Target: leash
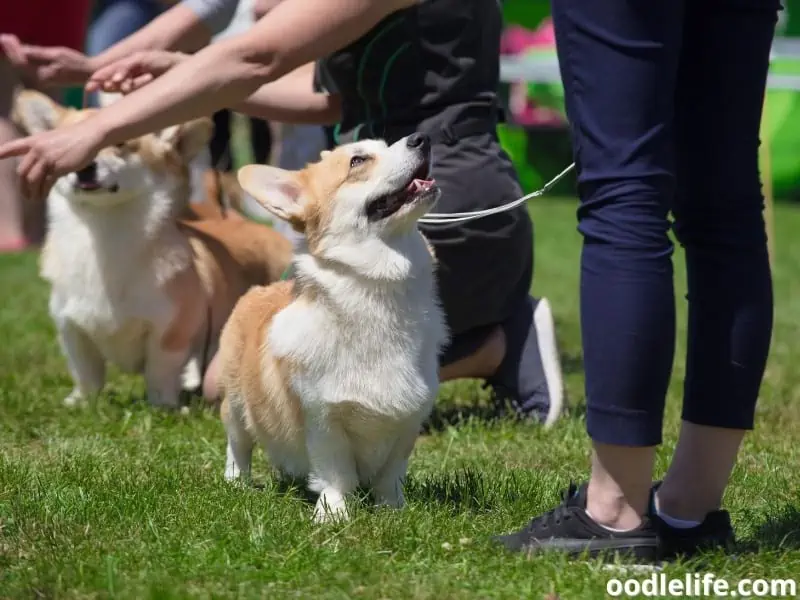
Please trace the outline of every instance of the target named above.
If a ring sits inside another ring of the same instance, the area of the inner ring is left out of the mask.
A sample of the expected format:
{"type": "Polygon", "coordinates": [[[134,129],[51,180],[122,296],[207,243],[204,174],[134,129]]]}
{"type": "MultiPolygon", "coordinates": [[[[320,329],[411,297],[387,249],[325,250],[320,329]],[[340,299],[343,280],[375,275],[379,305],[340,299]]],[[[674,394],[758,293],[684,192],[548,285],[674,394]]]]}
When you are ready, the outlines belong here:
{"type": "Polygon", "coordinates": [[[419,223],[426,225],[448,224],[453,223],[466,222],[482,218],[510,210],[519,206],[531,199],[539,197],[545,194],[575,168],[575,163],[573,162],[548,182],[541,188],[520,198],[502,205],[493,208],[481,210],[456,213],[427,213],[427,215],[419,219],[419,223]]]}
{"type": "MultiPolygon", "coordinates": [[[[547,193],[551,188],[576,168],[574,162],[564,169],[541,188],[520,198],[513,201],[494,208],[475,211],[456,213],[429,213],[424,217],[419,219],[419,223],[429,225],[446,224],[471,221],[510,210],[519,206],[528,200],[539,197],[547,193]]],[[[291,265],[284,270],[280,277],[279,281],[285,281],[291,279],[291,265]]]]}

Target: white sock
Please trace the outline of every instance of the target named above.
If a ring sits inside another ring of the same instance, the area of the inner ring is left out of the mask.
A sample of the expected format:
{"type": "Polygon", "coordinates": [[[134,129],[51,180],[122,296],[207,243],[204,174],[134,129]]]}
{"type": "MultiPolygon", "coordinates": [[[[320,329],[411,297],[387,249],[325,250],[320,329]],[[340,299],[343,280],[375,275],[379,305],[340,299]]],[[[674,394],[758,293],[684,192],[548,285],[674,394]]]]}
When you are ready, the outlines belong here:
{"type": "Polygon", "coordinates": [[[585,512],[590,519],[598,525],[611,532],[616,533],[621,533],[631,531],[637,528],[624,529],[620,529],[609,527],[603,524],[598,522],[591,514],[587,509],[585,512]]]}
{"type": "Polygon", "coordinates": [[[659,506],[658,495],[656,492],[654,500],[654,506],[656,515],[668,525],[671,527],[678,529],[687,529],[696,527],[700,525],[701,521],[679,519],[662,512],[659,506]]]}

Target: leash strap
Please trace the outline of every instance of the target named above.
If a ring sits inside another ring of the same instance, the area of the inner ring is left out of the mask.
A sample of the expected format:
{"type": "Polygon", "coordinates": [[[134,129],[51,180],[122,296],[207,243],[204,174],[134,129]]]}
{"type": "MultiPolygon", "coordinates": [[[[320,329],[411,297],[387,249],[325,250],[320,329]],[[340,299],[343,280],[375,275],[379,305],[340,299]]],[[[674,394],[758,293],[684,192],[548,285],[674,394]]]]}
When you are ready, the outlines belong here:
{"type": "Polygon", "coordinates": [[[546,183],[543,187],[516,200],[490,209],[457,213],[429,213],[425,216],[419,219],[419,223],[426,225],[443,225],[447,224],[471,221],[514,209],[530,199],[539,197],[545,194],[557,183],[575,169],[575,163],[572,163],[552,179],[546,183]]]}

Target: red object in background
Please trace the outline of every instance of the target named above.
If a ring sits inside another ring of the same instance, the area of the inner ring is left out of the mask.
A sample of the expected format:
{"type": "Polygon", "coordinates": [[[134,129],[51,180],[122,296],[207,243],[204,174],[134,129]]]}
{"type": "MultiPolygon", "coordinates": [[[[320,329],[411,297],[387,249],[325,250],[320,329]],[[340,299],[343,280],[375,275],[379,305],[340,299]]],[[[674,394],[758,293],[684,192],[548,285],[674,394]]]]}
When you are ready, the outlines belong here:
{"type": "MultiPolygon", "coordinates": [[[[564,123],[562,115],[555,109],[548,107],[537,106],[534,100],[528,96],[528,85],[524,82],[518,82],[511,85],[509,106],[514,122],[519,125],[531,127],[562,127],[564,123]]],[[[551,18],[545,18],[535,30],[530,30],[514,24],[504,29],[501,40],[501,55],[519,56],[534,48],[545,49],[555,49],[555,37],[553,25],[551,18]]]]}
{"type": "Polygon", "coordinates": [[[536,30],[530,30],[520,26],[514,25],[505,28],[501,40],[501,54],[508,55],[517,55],[523,53],[530,48],[537,47],[549,47],[551,48],[555,46],[555,35],[551,18],[544,19],[536,30]]]}
{"type": "Polygon", "coordinates": [[[24,43],[47,46],[65,46],[83,52],[85,39],[91,13],[92,0],[0,0],[0,33],[14,34],[24,43]]]}

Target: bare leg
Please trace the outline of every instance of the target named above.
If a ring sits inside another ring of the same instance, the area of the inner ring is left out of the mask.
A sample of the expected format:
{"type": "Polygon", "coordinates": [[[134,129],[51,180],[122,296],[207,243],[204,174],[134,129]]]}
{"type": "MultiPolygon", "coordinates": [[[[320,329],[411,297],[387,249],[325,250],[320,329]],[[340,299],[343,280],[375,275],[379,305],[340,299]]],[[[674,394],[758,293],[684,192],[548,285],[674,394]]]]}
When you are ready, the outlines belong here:
{"type": "Polygon", "coordinates": [[[641,517],[646,511],[651,485],[655,454],[655,446],[645,447],[633,447],[612,445],[595,442],[592,458],[592,472],[587,491],[587,511],[596,522],[610,528],[626,530],[636,528],[641,522],[641,517]]]}
{"type": "Polygon", "coordinates": [[[215,354],[207,366],[206,372],[203,378],[203,387],[202,385],[203,396],[210,401],[215,401],[219,398],[218,375],[219,366],[218,365],[218,354],[215,354]]]}
{"type": "Polygon", "coordinates": [[[738,451],[745,434],[745,430],[729,429],[698,425],[683,420],[679,440],[669,470],[657,494],[657,499],[659,510],[674,518],[690,521],[702,521],[708,513],[720,508],[724,492],[736,461],[738,451]]]}
{"type": "Polygon", "coordinates": [[[489,336],[481,347],[472,354],[445,366],[440,369],[439,375],[441,382],[465,378],[485,378],[494,374],[505,356],[506,346],[505,336],[501,327],[498,326],[489,336]]]}
{"type": "MultiPolygon", "coordinates": [[[[16,171],[16,159],[0,160],[0,252],[8,250],[22,249],[27,243],[23,227],[22,202],[16,171]]],[[[14,94],[18,83],[16,75],[10,65],[0,58],[0,144],[13,140],[18,136],[18,132],[10,119],[14,94]]]]}

